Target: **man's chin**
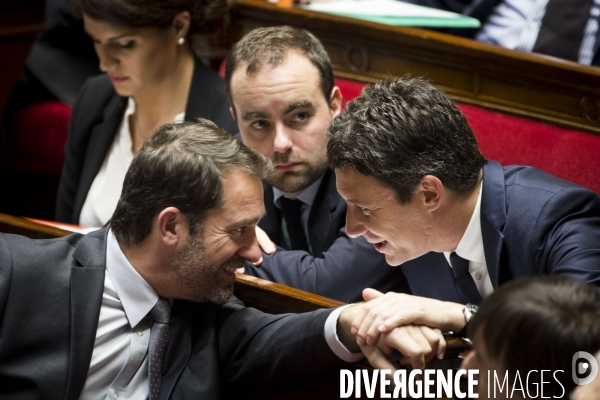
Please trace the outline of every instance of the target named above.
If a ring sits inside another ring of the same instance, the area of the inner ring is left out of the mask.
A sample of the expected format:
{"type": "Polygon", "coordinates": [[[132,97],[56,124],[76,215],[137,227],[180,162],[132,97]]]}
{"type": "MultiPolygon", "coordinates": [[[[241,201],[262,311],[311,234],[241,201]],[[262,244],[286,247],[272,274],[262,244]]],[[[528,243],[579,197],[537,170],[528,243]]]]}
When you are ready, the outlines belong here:
{"type": "Polygon", "coordinates": [[[232,283],[226,287],[217,287],[208,293],[204,293],[194,298],[188,299],[194,302],[202,303],[206,303],[221,304],[228,300],[233,294],[234,287],[232,283]]]}
{"type": "Polygon", "coordinates": [[[388,253],[384,254],[386,262],[391,266],[395,267],[400,265],[406,262],[411,260],[411,259],[404,256],[404,257],[393,253],[387,254],[388,253]]]}
{"type": "Polygon", "coordinates": [[[281,191],[285,193],[294,193],[301,192],[313,183],[316,179],[312,180],[308,177],[303,174],[297,174],[292,172],[288,172],[282,175],[273,176],[265,181],[281,191]]]}

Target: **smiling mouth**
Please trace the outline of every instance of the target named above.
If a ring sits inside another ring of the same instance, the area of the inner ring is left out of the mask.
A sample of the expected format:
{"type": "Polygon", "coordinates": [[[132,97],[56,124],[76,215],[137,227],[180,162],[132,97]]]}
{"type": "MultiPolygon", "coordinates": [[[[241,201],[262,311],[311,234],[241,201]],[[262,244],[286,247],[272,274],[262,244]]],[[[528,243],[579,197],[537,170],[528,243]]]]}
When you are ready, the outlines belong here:
{"type": "Polygon", "coordinates": [[[387,245],[387,241],[385,240],[382,241],[377,243],[373,243],[373,244],[375,248],[378,252],[382,252],[383,247],[384,247],[386,243],[387,245]]]}
{"type": "Polygon", "coordinates": [[[110,76],[110,80],[114,83],[120,83],[128,79],[127,77],[115,76],[110,76]]]}

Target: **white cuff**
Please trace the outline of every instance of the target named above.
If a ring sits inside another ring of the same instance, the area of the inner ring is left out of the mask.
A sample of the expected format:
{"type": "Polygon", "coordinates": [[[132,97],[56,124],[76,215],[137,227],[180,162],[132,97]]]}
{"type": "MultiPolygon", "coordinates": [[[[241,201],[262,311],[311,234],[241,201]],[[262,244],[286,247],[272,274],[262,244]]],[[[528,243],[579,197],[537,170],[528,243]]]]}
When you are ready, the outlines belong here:
{"type": "Polygon", "coordinates": [[[343,306],[336,309],[330,314],[325,323],[324,330],[325,339],[331,350],[341,359],[347,362],[355,362],[361,360],[364,356],[362,352],[356,353],[351,352],[342,344],[337,335],[337,322],[343,309],[351,305],[350,303],[349,305],[343,306]]]}

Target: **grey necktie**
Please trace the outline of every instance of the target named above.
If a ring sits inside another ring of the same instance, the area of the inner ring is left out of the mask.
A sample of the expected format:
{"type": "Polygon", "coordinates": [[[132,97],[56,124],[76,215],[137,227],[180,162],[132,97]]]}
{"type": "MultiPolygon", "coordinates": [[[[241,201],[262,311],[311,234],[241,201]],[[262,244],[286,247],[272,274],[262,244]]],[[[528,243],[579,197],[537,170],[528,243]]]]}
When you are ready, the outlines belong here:
{"type": "Polygon", "coordinates": [[[169,323],[171,307],[169,301],[160,297],[150,313],[154,320],[151,332],[149,347],[149,357],[148,355],[150,400],[154,400],[159,398],[161,383],[162,365],[165,352],[169,339],[169,323]]]}

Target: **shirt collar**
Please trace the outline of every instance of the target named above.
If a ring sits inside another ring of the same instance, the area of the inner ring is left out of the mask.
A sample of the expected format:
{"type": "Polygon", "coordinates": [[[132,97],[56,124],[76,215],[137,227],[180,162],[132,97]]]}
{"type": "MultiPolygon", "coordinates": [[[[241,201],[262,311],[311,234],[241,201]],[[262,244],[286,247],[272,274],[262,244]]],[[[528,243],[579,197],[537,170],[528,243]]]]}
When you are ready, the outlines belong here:
{"type": "MultiPolygon", "coordinates": [[[[324,176],[322,176],[306,188],[297,196],[295,198],[302,201],[302,202],[310,207],[312,207],[318,191],[324,176]]],[[[275,205],[279,208],[279,203],[278,201],[280,197],[285,196],[289,198],[293,198],[286,195],[281,191],[273,186],[274,200],[275,205]]]]}
{"type": "MultiPolygon", "coordinates": [[[[483,243],[480,219],[481,215],[482,181],[479,188],[479,192],[477,202],[469,223],[463,235],[454,251],[461,257],[472,262],[485,263],[485,255],[483,243]]],[[[443,252],[449,263],[449,259],[451,252],[443,252]]]]}
{"type": "Polygon", "coordinates": [[[134,268],[125,256],[120,247],[116,238],[110,229],[107,236],[107,257],[106,268],[132,328],[136,326],[150,312],[157,302],[159,297],[155,291],[134,268]]]}

